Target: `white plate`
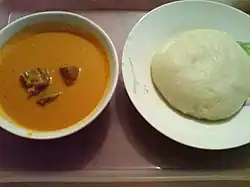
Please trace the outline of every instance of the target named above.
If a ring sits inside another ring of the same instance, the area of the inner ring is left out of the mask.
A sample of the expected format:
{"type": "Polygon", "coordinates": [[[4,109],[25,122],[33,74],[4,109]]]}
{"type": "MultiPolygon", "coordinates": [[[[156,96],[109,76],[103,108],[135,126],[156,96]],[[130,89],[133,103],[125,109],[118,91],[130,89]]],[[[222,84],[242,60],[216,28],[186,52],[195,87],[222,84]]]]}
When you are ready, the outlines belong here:
{"type": "Polygon", "coordinates": [[[232,120],[215,125],[208,125],[203,122],[185,118],[169,108],[157,94],[153,86],[150,75],[150,66],[152,55],[166,44],[167,40],[175,35],[188,30],[204,28],[216,29],[224,31],[233,36],[235,40],[245,42],[250,40],[250,17],[246,14],[234,8],[218,3],[207,1],[180,1],[161,6],[153,10],[147,14],[134,26],[125,44],[122,61],[122,71],[125,84],[128,94],[133,103],[141,115],[156,129],[163,134],[176,141],[186,145],[198,148],[216,150],[234,148],[246,144],[250,142],[250,106],[245,106],[232,120]]]}

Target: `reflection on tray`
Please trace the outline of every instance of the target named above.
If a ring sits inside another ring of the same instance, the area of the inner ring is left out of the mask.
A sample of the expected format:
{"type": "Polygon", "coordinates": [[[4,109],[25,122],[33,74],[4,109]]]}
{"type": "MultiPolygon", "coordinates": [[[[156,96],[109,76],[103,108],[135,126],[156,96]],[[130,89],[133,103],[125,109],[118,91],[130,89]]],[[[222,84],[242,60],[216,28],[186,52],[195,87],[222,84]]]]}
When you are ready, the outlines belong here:
{"type": "Polygon", "coordinates": [[[106,138],[109,125],[108,121],[110,116],[108,107],[97,120],[83,130],[75,134],[61,139],[44,141],[38,141],[23,139],[10,134],[0,129],[0,146],[1,150],[0,161],[0,170],[68,170],[84,168],[91,160],[95,157],[106,138]]]}
{"type": "Polygon", "coordinates": [[[35,0],[37,1],[29,0],[24,0],[20,1],[12,0],[3,0],[4,4],[13,10],[24,11],[33,11],[54,10],[91,10],[95,9],[96,10],[113,10],[149,10],[154,8],[169,1],[169,2],[174,0],[153,0],[155,1],[149,0],[120,0],[118,4],[116,0],[108,0],[104,1],[100,0],[94,0],[96,1],[90,0],[81,1],[73,0],[70,1],[66,0],[35,0]]]}
{"type": "Polygon", "coordinates": [[[198,169],[206,170],[211,169],[219,170],[228,169],[235,169],[250,168],[250,145],[242,147],[236,149],[221,151],[211,151],[201,150],[185,146],[174,141],[166,137],[157,131],[144,120],[136,110],[126,95],[126,92],[120,87],[118,95],[122,98],[117,98],[117,105],[120,120],[123,128],[127,136],[131,143],[138,152],[150,162],[159,167],[163,169],[169,169],[167,168],[178,169],[183,169],[187,170],[198,169]]]}

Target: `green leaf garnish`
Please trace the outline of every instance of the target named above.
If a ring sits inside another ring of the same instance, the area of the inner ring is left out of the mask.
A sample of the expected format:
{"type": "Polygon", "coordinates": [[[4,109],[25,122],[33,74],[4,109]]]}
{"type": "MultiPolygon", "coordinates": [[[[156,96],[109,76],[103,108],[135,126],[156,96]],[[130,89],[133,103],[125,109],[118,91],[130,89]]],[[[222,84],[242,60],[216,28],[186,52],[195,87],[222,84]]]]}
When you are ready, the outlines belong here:
{"type": "Polygon", "coordinates": [[[238,42],[237,42],[248,55],[250,55],[250,43],[238,42]]]}

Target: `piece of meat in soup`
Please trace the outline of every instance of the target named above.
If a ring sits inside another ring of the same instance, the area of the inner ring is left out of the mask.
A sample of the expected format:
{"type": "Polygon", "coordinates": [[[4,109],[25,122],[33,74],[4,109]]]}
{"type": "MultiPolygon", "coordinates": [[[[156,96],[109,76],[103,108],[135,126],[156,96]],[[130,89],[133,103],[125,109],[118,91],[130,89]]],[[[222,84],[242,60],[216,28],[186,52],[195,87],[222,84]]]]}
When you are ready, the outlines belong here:
{"type": "Polygon", "coordinates": [[[48,69],[46,68],[36,68],[23,72],[20,76],[20,81],[22,85],[26,90],[27,88],[28,96],[28,97],[32,97],[37,95],[39,94],[47,88],[52,82],[52,78],[48,69]]]}
{"type": "Polygon", "coordinates": [[[61,94],[61,92],[55,92],[57,93],[47,94],[38,100],[37,101],[36,103],[39,105],[44,106],[56,100],[61,94]]]}
{"type": "Polygon", "coordinates": [[[80,68],[79,68],[75,66],[64,66],[60,68],[60,73],[63,79],[64,83],[68,86],[73,85],[78,78],[80,73],[80,68]]]}

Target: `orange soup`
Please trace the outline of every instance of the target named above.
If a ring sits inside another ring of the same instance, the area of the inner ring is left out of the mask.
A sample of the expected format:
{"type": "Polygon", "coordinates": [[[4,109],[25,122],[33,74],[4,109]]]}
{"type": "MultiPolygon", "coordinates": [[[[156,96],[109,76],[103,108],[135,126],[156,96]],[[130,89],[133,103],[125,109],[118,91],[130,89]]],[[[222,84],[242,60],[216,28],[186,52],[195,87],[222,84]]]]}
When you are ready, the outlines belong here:
{"type": "Polygon", "coordinates": [[[96,38],[82,29],[77,27],[60,23],[40,23],[25,28],[20,32],[14,35],[0,50],[0,102],[3,109],[8,116],[16,123],[28,129],[40,131],[51,131],[66,128],[83,119],[93,111],[102,98],[109,81],[109,62],[105,50],[96,38]],[[20,75],[24,72],[35,68],[46,68],[49,70],[52,80],[50,85],[42,92],[35,96],[28,98],[27,91],[20,83],[20,75]],[[77,66],[80,69],[79,76],[72,86],[66,85],[60,73],[60,67],[65,65],[77,66]],[[37,100],[47,93],[53,93],[60,92],[60,96],[50,103],[43,106],[37,104],[37,100]]]}

